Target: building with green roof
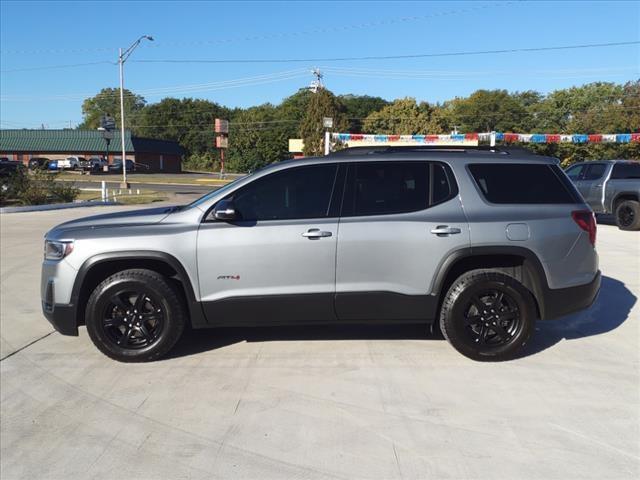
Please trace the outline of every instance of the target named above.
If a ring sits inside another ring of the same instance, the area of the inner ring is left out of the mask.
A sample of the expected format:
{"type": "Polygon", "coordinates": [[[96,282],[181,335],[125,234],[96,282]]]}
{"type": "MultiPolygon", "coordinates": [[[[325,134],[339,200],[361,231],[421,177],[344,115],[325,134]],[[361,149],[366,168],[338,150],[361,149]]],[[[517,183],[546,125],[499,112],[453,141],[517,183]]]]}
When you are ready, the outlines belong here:
{"type": "MultiPolygon", "coordinates": [[[[69,156],[75,156],[87,158],[96,157],[108,158],[109,164],[121,159],[121,139],[119,131],[113,133],[113,138],[108,142],[104,139],[102,131],[65,129],[59,130],[39,130],[19,129],[11,130],[0,130],[0,157],[5,157],[28,164],[31,158],[63,159],[69,156]]],[[[125,131],[125,148],[127,158],[149,167],[149,171],[173,173],[180,172],[184,150],[177,142],[132,136],[130,131],[125,131]]]]}

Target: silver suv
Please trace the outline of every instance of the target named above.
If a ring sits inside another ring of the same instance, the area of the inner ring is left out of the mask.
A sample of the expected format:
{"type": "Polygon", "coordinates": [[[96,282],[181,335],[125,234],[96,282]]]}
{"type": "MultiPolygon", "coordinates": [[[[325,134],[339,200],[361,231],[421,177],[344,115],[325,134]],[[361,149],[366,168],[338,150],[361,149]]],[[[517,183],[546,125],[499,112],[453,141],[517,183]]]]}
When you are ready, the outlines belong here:
{"type": "Polygon", "coordinates": [[[517,356],[533,332],[535,319],[552,319],[590,306],[600,287],[594,215],[554,159],[509,150],[392,148],[348,149],[326,157],[284,161],[252,173],[185,206],[100,215],[61,224],[46,234],[41,292],[44,314],[60,333],[78,336],[78,325],[85,325],[92,341],[107,356],[122,361],[147,361],[163,356],[176,344],[188,322],[195,329],[206,327],[369,322],[416,323],[440,327],[445,337],[460,353],[477,360],[501,360],[517,356]]]}

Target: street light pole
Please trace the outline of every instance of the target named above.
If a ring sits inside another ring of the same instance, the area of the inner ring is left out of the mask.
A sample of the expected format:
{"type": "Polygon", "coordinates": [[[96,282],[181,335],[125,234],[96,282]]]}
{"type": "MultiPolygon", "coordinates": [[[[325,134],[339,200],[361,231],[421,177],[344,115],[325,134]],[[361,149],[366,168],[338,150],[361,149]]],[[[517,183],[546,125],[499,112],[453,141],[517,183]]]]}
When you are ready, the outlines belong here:
{"type": "Polygon", "coordinates": [[[129,188],[126,171],[127,166],[126,161],[125,130],[124,92],[124,63],[139,44],[145,39],[152,41],[154,40],[150,35],[143,35],[124,51],[119,47],[119,66],[120,88],[120,102],[121,124],[121,140],[122,158],[123,180],[121,188],[129,188]]]}
{"type": "Polygon", "coordinates": [[[124,100],[124,61],[121,47],[119,50],[119,67],[120,89],[120,102],[121,124],[121,143],[122,159],[123,179],[121,187],[127,189],[129,188],[126,172],[126,157],[125,134],[125,123],[124,100]]]}

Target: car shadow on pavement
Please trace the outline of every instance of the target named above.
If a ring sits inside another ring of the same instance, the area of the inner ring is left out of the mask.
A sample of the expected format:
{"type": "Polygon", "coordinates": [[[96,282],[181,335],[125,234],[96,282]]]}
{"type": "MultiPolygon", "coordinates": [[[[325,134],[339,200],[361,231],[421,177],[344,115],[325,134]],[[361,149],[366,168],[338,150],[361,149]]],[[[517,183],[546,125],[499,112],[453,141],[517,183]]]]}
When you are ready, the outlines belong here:
{"type": "MultiPolygon", "coordinates": [[[[380,340],[443,340],[441,332],[430,333],[430,328],[422,324],[375,325],[367,324],[357,325],[331,325],[252,327],[224,327],[211,329],[187,330],[180,341],[165,358],[167,359],[193,355],[242,342],[297,341],[380,340]]],[[[551,347],[564,339],[571,340],[601,334],[615,329],[627,319],[630,311],[637,299],[623,283],[610,277],[603,276],[600,293],[595,303],[588,310],[554,320],[537,322],[536,331],[520,357],[532,355],[551,347]]]]}
{"type": "Polygon", "coordinates": [[[334,325],[271,326],[265,327],[223,327],[210,329],[188,330],[180,341],[164,358],[173,358],[192,355],[242,342],[295,341],[325,341],[360,340],[442,340],[441,334],[430,335],[428,327],[423,324],[378,325],[364,324],[334,325]]]}
{"type": "Polygon", "coordinates": [[[537,321],[536,330],[532,338],[525,348],[522,357],[535,354],[553,346],[562,340],[573,340],[603,334],[618,328],[629,316],[631,310],[637,300],[636,296],[628,289],[624,283],[610,277],[603,276],[599,294],[593,305],[587,310],[553,320],[545,321],[537,321]]]}

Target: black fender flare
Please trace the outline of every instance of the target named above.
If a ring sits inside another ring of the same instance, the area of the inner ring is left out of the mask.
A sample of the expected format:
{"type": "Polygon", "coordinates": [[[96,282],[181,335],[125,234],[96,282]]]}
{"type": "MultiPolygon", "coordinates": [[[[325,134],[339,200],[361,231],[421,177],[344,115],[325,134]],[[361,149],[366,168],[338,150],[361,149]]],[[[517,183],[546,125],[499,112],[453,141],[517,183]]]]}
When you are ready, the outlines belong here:
{"type": "MultiPolygon", "coordinates": [[[[82,289],[88,274],[97,265],[114,261],[129,260],[151,260],[164,263],[176,272],[178,278],[182,284],[186,295],[185,299],[192,326],[196,328],[207,325],[201,304],[196,298],[195,291],[189,276],[186,270],[182,264],[176,257],[164,252],[140,250],[132,250],[128,251],[123,251],[105,252],[89,257],[81,266],[76,276],[72,290],[71,297],[71,304],[79,308],[80,304],[80,297],[82,289]]],[[[76,311],[76,324],[79,316],[82,312],[76,311]]]]}
{"type": "Polygon", "coordinates": [[[512,246],[484,246],[482,247],[467,247],[454,251],[442,261],[437,268],[432,287],[432,294],[441,300],[444,295],[445,282],[457,263],[463,260],[476,257],[497,256],[513,256],[523,258],[523,278],[525,285],[532,293],[538,305],[541,319],[548,318],[546,300],[549,296],[550,290],[545,271],[540,260],[535,253],[526,247],[512,246]]]}

